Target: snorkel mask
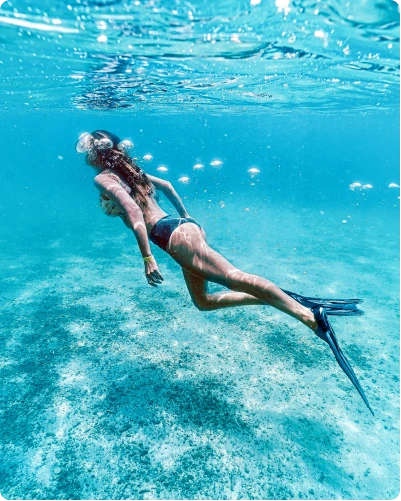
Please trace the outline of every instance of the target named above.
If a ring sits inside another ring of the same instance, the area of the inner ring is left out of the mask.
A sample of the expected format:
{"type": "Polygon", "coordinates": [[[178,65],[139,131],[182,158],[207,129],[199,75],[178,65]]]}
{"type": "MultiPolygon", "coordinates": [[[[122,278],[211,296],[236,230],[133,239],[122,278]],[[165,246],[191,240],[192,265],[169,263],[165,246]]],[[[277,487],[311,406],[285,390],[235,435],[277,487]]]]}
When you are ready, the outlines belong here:
{"type": "Polygon", "coordinates": [[[114,147],[124,153],[129,153],[133,149],[134,145],[131,141],[127,139],[122,141],[120,141],[118,137],[108,133],[105,131],[96,131],[93,133],[86,132],[80,135],[75,146],[76,151],[81,154],[95,153],[97,151],[105,151],[114,147]]]}

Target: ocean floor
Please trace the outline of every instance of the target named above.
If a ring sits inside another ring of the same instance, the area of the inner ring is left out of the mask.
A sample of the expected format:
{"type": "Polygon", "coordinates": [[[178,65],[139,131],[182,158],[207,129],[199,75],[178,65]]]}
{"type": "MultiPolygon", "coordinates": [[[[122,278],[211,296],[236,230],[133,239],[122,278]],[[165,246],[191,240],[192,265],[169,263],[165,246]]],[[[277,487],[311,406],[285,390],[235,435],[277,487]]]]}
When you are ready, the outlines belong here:
{"type": "Polygon", "coordinates": [[[166,282],[156,290],[147,285],[133,235],[119,222],[100,216],[96,225],[33,227],[22,233],[5,228],[0,247],[2,300],[0,377],[2,382],[1,422],[0,493],[7,499],[391,499],[399,494],[399,275],[397,218],[386,213],[355,216],[343,224],[344,210],[285,209],[276,207],[254,208],[228,202],[222,210],[208,212],[194,202],[192,214],[205,226],[209,243],[241,269],[265,276],[282,287],[308,295],[364,298],[365,316],[333,318],[336,333],[375,411],[374,418],[337,364],[328,346],[295,320],[269,307],[255,306],[203,313],[193,308],[178,265],[159,249],[154,251],[166,282]]]}

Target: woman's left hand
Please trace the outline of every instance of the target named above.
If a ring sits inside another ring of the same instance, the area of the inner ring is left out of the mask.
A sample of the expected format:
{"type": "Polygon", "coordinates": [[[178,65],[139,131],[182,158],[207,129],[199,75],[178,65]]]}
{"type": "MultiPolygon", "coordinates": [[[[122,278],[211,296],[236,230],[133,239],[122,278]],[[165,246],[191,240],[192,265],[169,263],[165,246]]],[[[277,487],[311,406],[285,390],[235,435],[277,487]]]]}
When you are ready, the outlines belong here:
{"type": "Polygon", "coordinates": [[[145,274],[149,285],[156,287],[163,282],[164,279],[159,271],[158,266],[155,259],[154,258],[149,261],[145,263],[145,274]]]}

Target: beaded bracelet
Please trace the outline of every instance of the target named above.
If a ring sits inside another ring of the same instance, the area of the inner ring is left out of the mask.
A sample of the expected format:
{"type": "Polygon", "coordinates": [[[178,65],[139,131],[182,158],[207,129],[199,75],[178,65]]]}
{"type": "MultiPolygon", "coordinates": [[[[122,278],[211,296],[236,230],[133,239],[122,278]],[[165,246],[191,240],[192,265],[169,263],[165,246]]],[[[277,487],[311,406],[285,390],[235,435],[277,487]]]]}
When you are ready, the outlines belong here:
{"type": "Polygon", "coordinates": [[[153,259],[153,255],[150,255],[150,256],[143,258],[144,263],[146,263],[153,259]]]}

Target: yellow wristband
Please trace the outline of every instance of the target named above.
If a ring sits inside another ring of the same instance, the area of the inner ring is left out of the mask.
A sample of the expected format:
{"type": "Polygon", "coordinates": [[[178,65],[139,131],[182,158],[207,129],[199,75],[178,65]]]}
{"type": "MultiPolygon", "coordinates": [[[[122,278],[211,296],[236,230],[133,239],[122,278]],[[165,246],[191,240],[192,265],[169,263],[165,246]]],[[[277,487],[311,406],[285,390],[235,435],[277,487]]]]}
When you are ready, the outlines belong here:
{"type": "Polygon", "coordinates": [[[146,263],[153,259],[153,255],[150,255],[150,256],[143,258],[144,263],[146,263]]]}

